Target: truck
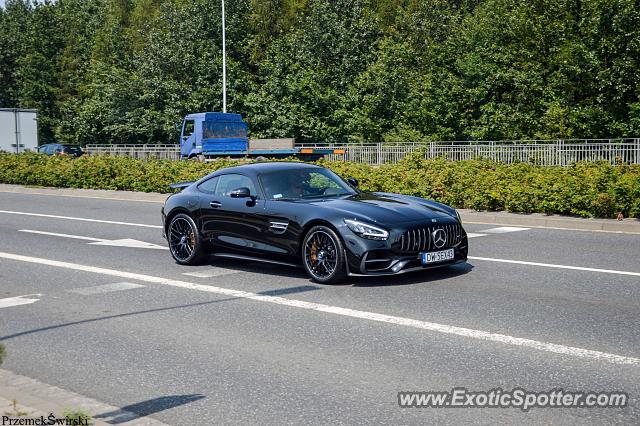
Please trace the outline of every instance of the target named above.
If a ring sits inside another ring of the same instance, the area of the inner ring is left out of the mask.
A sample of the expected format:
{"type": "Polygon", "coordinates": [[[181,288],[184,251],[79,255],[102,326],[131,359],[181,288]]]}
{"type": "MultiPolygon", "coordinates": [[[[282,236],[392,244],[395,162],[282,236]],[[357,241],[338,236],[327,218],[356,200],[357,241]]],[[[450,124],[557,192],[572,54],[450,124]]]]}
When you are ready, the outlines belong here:
{"type": "Polygon", "coordinates": [[[38,144],[37,111],[33,109],[0,108],[0,151],[15,153],[21,153],[27,151],[36,151],[38,144]]]}
{"type": "Polygon", "coordinates": [[[305,161],[314,161],[328,154],[344,154],[344,150],[340,149],[316,148],[296,148],[294,139],[266,139],[248,140],[248,126],[239,113],[201,112],[186,115],[182,122],[180,138],[180,158],[204,160],[222,157],[253,157],[280,158],[295,157],[305,161]]]}

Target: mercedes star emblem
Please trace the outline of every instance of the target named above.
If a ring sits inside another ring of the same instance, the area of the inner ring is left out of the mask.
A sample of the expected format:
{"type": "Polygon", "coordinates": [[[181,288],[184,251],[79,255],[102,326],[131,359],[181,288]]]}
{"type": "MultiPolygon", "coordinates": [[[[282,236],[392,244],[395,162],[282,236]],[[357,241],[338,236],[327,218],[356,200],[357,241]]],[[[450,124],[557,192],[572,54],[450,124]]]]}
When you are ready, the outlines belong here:
{"type": "Polygon", "coordinates": [[[442,229],[436,229],[436,230],[432,232],[432,237],[436,248],[441,248],[446,245],[447,239],[446,234],[444,230],[442,229]]]}

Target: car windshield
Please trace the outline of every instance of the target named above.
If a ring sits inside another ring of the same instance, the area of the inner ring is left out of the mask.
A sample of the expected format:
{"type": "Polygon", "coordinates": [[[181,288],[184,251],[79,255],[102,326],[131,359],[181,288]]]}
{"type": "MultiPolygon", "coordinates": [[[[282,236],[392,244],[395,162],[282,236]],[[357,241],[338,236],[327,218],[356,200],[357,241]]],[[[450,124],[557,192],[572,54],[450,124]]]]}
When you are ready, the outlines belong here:
{"type": "Polygon", "coordinates": [[[336,197],[356,194],[356,191],[339,177],[328,169],[316,168],[305,168],[299,169],[283,170],[260,175],[260,180],[265,191],[267,199],[276,200],[291,200],[321,198],[336,197]]]}
{"type": "Polygon", "coordinates": [[[203,124],[203,139],[220,138],[247,138],[247,124],[240,122],[228,122],[206,121],[203,124]]]}

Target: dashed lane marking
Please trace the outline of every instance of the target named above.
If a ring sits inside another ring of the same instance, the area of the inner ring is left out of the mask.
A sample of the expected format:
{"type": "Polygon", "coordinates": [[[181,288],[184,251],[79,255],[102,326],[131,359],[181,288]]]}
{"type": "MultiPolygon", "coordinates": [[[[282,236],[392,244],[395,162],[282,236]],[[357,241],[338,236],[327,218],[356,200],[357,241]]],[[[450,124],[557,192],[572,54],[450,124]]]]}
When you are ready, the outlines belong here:
{"type": "Polygon", "coordinates": [[[97,223],[102,223],[119,225],[130,226],[144,227],[149,228],[162,229],[162,226],[158,225],[152,225],[139,223],[135,223],[116,221],[86,218],[65,216],[45,214],[38,213],[24,212],[14,211],[0,210],[0,214],[7,214],[27,216],[42,217],[67,220],[81,221],[97,223]]]}
{"type": "Polygon", "coordinates": [[[29,294],[31,295],[26,295],[8,298],[0,299],[0,308],[4,308],[23,305],[30,304],[34,303],[40,300],[39,298],[43,294],[29,294]]]}

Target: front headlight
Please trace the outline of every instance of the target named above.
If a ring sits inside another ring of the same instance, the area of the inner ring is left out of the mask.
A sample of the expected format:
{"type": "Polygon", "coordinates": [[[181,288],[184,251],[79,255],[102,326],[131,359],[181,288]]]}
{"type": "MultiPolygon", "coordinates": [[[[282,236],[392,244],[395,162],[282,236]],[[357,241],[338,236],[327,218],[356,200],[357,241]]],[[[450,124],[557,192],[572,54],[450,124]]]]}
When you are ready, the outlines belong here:
{"type": "Polygon", "coordinates": [[[388,231],[378,227],[362,222],[355,220],[345,219],[344,221],[351,231],[363,238],[374,240],[387,240],[389,235],[388,231]]]}

